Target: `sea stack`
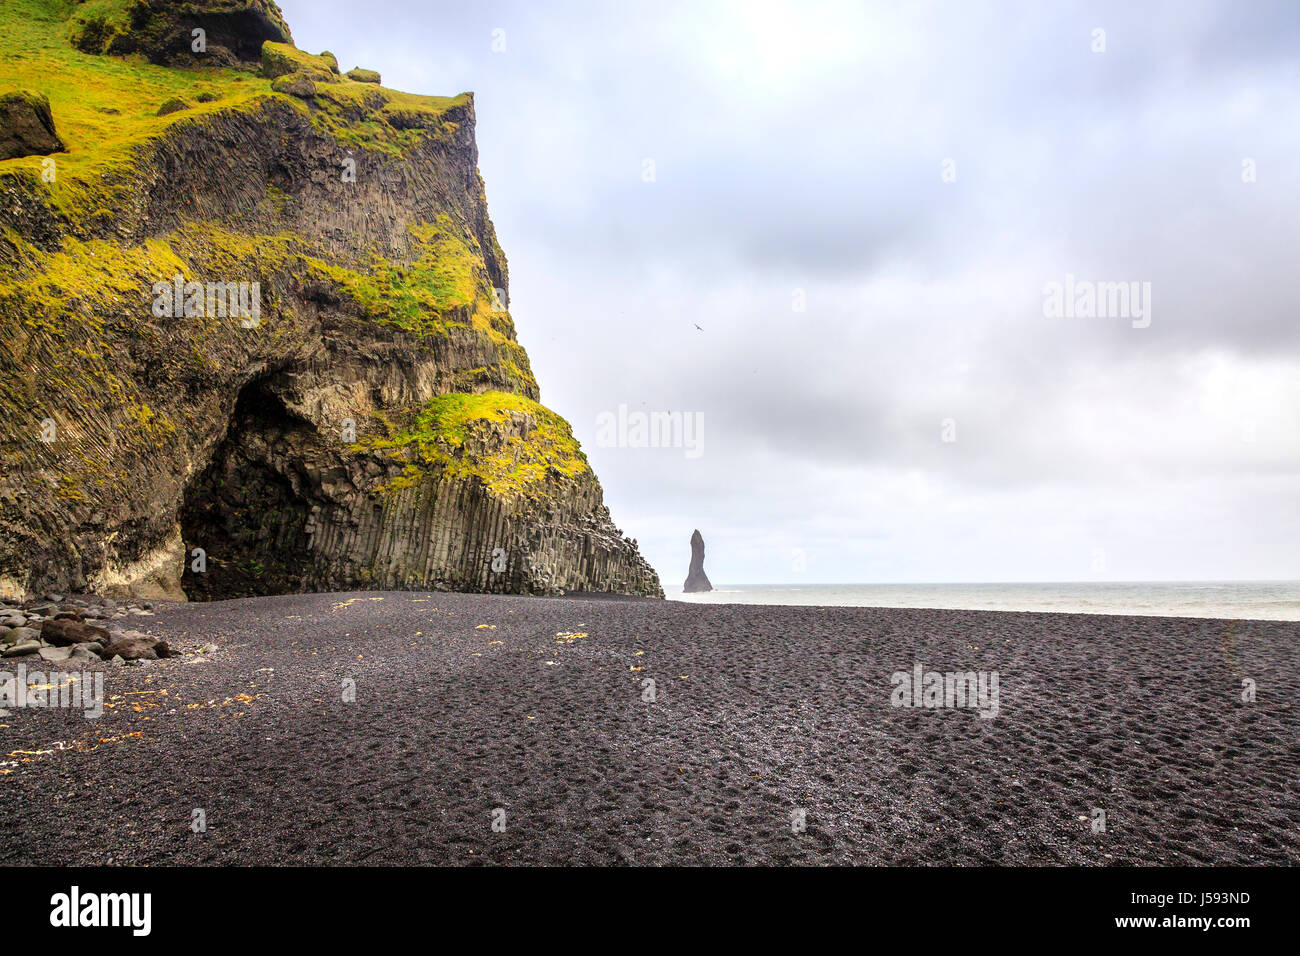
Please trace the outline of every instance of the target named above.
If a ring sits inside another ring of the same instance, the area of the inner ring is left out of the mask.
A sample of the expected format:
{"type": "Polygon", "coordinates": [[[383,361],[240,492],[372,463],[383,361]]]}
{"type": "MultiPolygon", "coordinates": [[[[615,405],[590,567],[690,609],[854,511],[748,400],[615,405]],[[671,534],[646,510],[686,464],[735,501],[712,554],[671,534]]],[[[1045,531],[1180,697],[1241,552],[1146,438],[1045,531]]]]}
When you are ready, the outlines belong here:
{"type": "Polygon", "coordinates": [[[683,590],[687,593],[712,591],[712,587],[703,567],[705,547],[701,533],[696,528],[690,540],[692,554],[688,573],[683,590]]]}

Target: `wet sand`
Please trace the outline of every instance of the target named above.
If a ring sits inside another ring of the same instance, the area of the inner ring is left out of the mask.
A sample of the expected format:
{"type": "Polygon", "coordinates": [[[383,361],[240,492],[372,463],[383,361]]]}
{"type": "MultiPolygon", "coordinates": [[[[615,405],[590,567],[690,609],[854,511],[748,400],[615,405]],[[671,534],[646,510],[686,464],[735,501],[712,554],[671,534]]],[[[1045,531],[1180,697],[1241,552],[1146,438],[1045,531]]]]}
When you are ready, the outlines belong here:
{"type": "Polygon", "coordinates": [[[0,863],[7,864],[1083,864],[1300,864],[1300,624],[1016,613],[750,606],[362,591],[158,607],[157,616],[132,622],[188,656],[134,667],[103,667],[109,707],[97,722],[66,711],[18,709],[0,722],[0,863]],[[985,720],[973,709],[891,707],[893,672],[923,670],[998,672],[998,715],[985,720]],[[1257,698],[1243,703],[1242,679],[1255,681],[1257,698]],[[1105,811],[1106,832],[1093,832],[1094,810],[1105,811]],[[345,679],[355,680],[355,702],[343,701],[345,679]],[[195,810],[201,810],[207,829],[194,833],[195,810]]]}

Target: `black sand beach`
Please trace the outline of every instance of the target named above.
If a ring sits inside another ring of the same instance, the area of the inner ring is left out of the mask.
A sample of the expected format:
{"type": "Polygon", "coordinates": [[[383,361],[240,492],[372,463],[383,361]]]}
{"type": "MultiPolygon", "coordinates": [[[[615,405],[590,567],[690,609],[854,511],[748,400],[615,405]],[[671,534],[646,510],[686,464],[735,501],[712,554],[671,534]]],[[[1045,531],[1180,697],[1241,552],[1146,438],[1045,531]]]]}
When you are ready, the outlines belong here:
{"type": "Polygon", "coordinates": [[[188,655],[135,667],[104,667],[108,708],[97,722],[66,711],[20,710],[0,721],[0,864],[1086,864],[1300,864],[1300,624],[979,612],[765,607],[423,593],[362,592],[159,606],[157,616],[133,622],[188,655]],[[986,720],[973,710],[894,708],[890,676],[920,662],[926,670],[999,672],[999,714],[986,720]],[[1242,678],[1256,682],[1257,700],[1242,702],[1242,678]],[[1106,811],[1106,833],[1093,833],[1093,809],[1106,811]],[[342,701],[344,678],[355,679],[355,703],[342,701]],[[807,831],[792,833],[791,814],[803,810],[807,831]],[[206,833],[191,830],[196,808],[206,815],[206,833]],[[493,831],[495,809],[504,808],[505,832],[493,831]],[[655,701],[643,701],[646,679],[654,679],[655,701]]]}

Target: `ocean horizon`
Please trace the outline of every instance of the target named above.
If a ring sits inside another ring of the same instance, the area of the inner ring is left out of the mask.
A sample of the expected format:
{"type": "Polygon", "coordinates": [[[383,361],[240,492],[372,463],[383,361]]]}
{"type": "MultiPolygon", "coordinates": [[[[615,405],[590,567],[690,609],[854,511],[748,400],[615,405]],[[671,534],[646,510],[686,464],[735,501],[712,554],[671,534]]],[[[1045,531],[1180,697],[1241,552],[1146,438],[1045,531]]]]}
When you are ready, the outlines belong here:
{"type": "Polygon", "coordinates": [[[1286,621],[1300,621],[1300,581],[1058,582],[916,584],[826,584],[804,583],[749,585],[717,585],[712,592],[684,594],[680,585],[664,587],[666,598],[689,603],[910,608],[1047,612],[1286,621]]]}

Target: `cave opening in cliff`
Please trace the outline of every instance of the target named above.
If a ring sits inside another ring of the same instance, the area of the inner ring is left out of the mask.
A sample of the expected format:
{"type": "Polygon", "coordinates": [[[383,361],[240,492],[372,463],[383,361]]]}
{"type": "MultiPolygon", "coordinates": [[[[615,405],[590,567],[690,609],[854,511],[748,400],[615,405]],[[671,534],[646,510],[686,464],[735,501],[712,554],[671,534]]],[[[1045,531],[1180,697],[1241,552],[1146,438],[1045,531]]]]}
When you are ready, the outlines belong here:
{"type": "Polygon", "coordinates": [[[251,380],[239,393],[225,434],[205,467],[187,485],[179,517],[187,555],[180,585],[190,600],[202,601],[300,591],[301,572],[308,558],[307,524],[312,507],[300,492],[304,484],[298,472],[310,434],[310,426],[286,407],[276,390],[277,375],[269,373],[251,380]]]}

